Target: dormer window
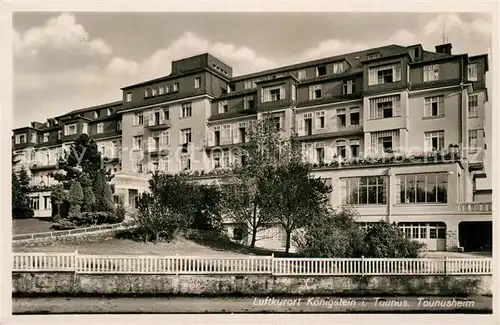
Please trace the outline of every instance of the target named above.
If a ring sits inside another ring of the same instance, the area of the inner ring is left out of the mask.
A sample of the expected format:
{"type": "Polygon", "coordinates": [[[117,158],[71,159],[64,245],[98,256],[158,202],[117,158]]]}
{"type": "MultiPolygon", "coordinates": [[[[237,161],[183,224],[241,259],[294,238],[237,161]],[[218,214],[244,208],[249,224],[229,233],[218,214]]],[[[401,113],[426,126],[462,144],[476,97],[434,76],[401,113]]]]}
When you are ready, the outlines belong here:
{"type": "Polygon", "coordinates": [[[145,89],[144,91],[144,95],[146,98],[149,97],[150,91],[149,93],[149,89],[145,89]]]}
{"type": "Polygon", "coordinates": [[[157,96],[157,89],[156,88],[152,88],[151,91],[151,95],[153,96],[157,96]]]}
{"type": "Polygon", "coordinates": [[[337,63],[333,63],[333,73],[337,74],[340,73],[345,72],[345,67],[343,62],[335,62],[337,63]]]}
{"type": "Polygon", "coordinates": [[[371,60],[376,59],[381,57],[381,54],[377,52],[378,53],[372,53],[368,54],[368,60],[371,60]]]}
{"type": "Polygon", "coordinates": [[[326,67],[327,66],[318,66],[316,69],[316,76],[322,76],[326,75],[327,72],[326,67]]]}

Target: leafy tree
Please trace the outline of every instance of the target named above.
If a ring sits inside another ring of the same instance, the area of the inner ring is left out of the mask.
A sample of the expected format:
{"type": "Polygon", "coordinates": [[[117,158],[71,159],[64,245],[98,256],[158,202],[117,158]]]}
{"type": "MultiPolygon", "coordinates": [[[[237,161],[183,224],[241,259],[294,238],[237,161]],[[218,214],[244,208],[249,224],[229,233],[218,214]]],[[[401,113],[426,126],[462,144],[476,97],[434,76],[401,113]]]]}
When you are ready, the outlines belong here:
{"type": "Polygon", "coordinates": [[[292,233],[297,230],[304,227],[312,218],[321,213],[327,208],[328,203],[327,194],[331,192],[331,187],[326,185],[320,178],[312,177],[308,165],[294,161],[293,162],[275,167],[267,170],[266,175],[267,181],[263,184],[262,191],[262,209],[261,213],[270,216],[275,224],[279,224],[286,234],[285,251],[289,253],[291,243],[292,233]]]}
{"type": "Polygon", "coordinates": [[[198,203],[193,216],[193,221],[189,228],[201,230],[210,230],[221,231],[223,228],[223,221],[219,211],[221,196],[220,190],[216,186],[200,184],[192,184],[193,194],[193,200],[198,203]]]}
{"type": "Polygon", "coordinates": [[[51,174],[55,179],[63,184],[65,189],[69,189],[73,181],[79,179],[82,173],[86,173],[92,177],[100,172],[104,172],[106,180],[110,181],[112,177],[111,170],[105,170],[101,154],[98,149],[96,142],[87,134],[81,134],[70,147],[68,151],[65,153],[65,157],[59,159],[58,164],[58,171],[51,174]]]}
{"type": "Polygon", "coordinates": [[[298,159],[296,147],[296,137],[282,137],[274,121],[269,114],[265,114],[263,118],[250,127],[247,133],[248,142],[244,144],[241,154],[247,156],[247,164],[243,166],[234,166],[231,173],[226,174],[222,179],[223,200],[221,206],[224,214],[236,224],[245,224],[248,228],[248,232],[251,236],[250,247],[254,247],[257,239],[257,233],[262,230],[273,226],[273,215],[261,213],[261,206],[267,203],[263,202],[262,189],[266,185],[269,169],[298,159]]]}
{"type": "Polygon", "coordinates": [[[151,193],[142,193],[139,197],[137,210],[138,211],[134,218],[137,226],[136,233],[140,239],[146,241],[146,242],[151,240],[157,242],[162,239],[171,240],[177,232],[186,228],[189,224],[182,214],[176,212],[171,208],[165,205],[162,198],[151,193]]]}

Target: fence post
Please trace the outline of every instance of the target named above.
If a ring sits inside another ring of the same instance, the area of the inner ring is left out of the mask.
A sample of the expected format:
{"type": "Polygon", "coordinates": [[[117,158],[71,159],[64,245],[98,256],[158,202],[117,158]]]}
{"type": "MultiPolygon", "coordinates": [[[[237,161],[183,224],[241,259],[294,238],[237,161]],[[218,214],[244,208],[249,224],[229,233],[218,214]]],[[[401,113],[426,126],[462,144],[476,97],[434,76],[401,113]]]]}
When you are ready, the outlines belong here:
{"type": "Polygon", "coordinates": [[[361,275],[363,278],[365,271],[365,265],[364,256],[361,256],[361,275]]]}
{"type": "Polygon", "coordinates": [[[274,253],[272,253],[271,256],[271,265],[270,272],[271,270],[271,275],[274,275],[274,253]]]}
{"type": "Polygon", "coordinates": [[[444,267],[445,276],[449,275],[448,274],[448,256],[445,256],[445,260],[444,267]]]}
{"type": "Polygon", "coordinates": [[[78,250],[75,250],[73,260],[73,268],[75,273],[77,272],[78,268],[78,250]]]}

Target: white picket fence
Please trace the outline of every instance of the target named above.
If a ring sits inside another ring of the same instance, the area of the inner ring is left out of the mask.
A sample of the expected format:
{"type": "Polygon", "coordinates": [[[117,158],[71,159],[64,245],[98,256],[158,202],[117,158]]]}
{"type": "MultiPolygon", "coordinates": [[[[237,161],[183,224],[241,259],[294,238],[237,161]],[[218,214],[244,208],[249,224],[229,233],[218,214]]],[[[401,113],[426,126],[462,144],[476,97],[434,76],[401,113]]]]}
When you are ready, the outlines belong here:
{"type": "Polygon", "coordinates": [[[333,258],[277,258],[270,256],[226,257],[166,256],[125,256],[82,255],[75,253],[13,253],[13,272],[35,272],[42,271],[55,272],[59,271],[92,274],[260,274],[293,276],[310,275],[339,275],[343,276],[356,275],[484,275],[492,275],[492,258],[456,258],[434,259],[423,258],[409,259],[393,259],[355,258],[351,259],[333,258]]]}
{"type": "Polygon", "coordinates": [[[29,241],[43,238],[73,236],[73,235],[93,233],[97,232],[110,231],[120,229],[124,230],[134,228],[136,226],[129,222],[123,222],[121,223],[100,225],[96,226],[66,230],[62,230],[47,232],[34,233],[13,235],[12,238],[13,241],[29,241]]]}

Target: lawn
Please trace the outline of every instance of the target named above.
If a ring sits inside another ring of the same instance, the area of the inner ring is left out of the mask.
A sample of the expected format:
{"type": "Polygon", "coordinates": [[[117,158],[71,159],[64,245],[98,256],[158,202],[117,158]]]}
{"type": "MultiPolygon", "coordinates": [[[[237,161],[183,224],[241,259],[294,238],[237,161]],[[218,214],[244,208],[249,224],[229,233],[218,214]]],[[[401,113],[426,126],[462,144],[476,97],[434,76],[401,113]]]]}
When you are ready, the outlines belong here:
{"type": "Polygon", "coordinates": [[[49,227],[53,224],[49,221],[40,220],[36,218],[31,218],[29,219],[16,219],[12,220],[12,231],[13,235],[24,234],[47,232],[54,231],[49,227]]]}

